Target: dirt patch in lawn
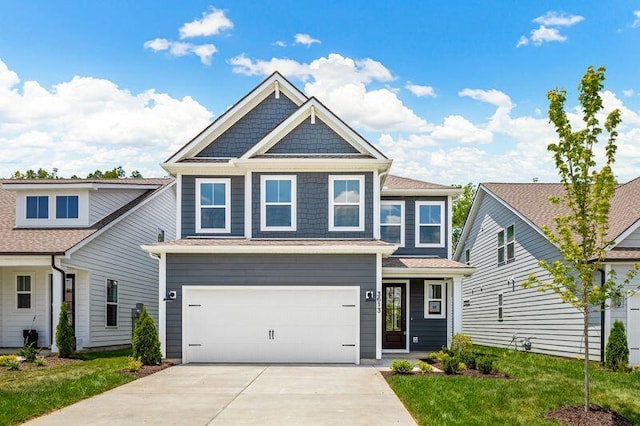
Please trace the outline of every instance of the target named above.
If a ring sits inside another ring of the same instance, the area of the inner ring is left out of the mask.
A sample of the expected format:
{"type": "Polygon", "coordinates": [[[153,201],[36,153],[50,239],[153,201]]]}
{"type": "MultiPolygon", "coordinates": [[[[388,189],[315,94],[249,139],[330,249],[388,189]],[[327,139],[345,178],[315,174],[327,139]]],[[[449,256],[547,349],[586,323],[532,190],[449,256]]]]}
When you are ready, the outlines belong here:
{"type": "MultiPolygon", "coordinates": [[[[62,358],[56,355],[52,355],[44,357],[45,364],[40,366],[35,363],[29,363],[25,361],[20,361],[20,371],[39,369],[45,369],[65,365],[83,362],[83,360],[71,358],[62,358]]],[[[1,366],[0,370],[0,374],[12,373],[17,372],[1,366]]]]}
{"type": "Polygon", "coordinates": [[[609,409],[601,407],[591,403],[589,411],[584,412],[584,405],[562,407],[550,412],[545,415],[546,419],[556,420],[568,426],[589,426],[593,425],[604,426],[630,426],[634,425],[631,421],[619,414],[609,409]]]}
{"type": "MultiPolygon", "coordinates": [[[[468,377],[488,379],[494,378],[501,379],[514,379],[500,372],[494,372],[490,374],[484,374],[477,370],[467,369],[468,370],[460,371],[454,375],[446,375],[443,371],[438,371],[428,372],[424,373],[420,371],[414,371],[405,375],[423,376],[428,377],[432,376],[447,377],[461,377],[459,376],[468,377]]],[[[400,375],[391,371],[381,371],[381,374],[386,378],[395,375],[400,375]]]]}
{"type": "Polygon", "coordinates": [[[138,379],[155,373],[170,367],[174,365],[174,363],[167,361],[165,361],[160,364],[156,365],[143,365],[141,369],[136,372],[132,372],[127,369],[121,370],[120,369],[119,373],[132,376],[138,379]]]}

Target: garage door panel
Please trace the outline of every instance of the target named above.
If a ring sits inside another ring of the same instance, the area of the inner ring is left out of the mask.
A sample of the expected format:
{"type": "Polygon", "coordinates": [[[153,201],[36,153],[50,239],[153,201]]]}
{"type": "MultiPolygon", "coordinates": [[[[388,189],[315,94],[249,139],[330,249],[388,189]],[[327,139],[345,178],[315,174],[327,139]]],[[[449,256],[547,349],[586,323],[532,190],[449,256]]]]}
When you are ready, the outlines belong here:
{"type": "Polygon", "coordinates": [[[199,287],[186,290],[184,300],[185,309],[184,328],[185,350],[187,362],[329,362],[352,363],[358,360],[359,320],[358,289],[354,287],[307,287],[303,288],[281,287],[199,287]]]}

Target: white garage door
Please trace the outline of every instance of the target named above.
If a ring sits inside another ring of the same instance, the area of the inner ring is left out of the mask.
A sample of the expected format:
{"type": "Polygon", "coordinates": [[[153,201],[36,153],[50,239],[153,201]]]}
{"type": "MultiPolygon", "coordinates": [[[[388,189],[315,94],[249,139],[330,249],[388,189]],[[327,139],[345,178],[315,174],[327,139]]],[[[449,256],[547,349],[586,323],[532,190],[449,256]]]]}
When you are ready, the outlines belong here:
{"type": "Polygon", "coordinates": [[[303,363],[359,363],[359,287],[245,286],[184,286],[183,291],[183,362],[243,362],[276,363],[280,362],[303,363]]]}

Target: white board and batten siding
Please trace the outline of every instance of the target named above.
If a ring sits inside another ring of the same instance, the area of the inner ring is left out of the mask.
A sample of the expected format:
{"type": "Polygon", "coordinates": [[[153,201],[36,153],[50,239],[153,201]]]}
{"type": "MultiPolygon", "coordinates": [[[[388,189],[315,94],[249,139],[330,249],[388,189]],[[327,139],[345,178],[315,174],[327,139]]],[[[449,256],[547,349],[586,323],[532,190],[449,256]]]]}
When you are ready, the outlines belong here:
{"type": "Polygon", "coordinates": [[[95,191],[90,191],[89,204],[89,221],[92,225],[145,193],[145,190],[121,189],[100,189],[95,191]]]}
{"type": "MultiPolygon", "coordinates": [[[[475,344],[506,348],[515,334],[519,337],[532,337],[532,351],[562,356],[576,356],[584,353],[582,334],[583,321],[582,314],[568,303],[563,303],[554,292],[539,292],[535,288],[525,289],[521,286],[532,273],[544,280],[550,277],[537,263],[541,258],[550,261],[559,260],[559,252],[546,238],[487,193],[481,201],[475,220],[465,242],[465,249],[470,249],[471,265],[477,269],[473,276],[463,279],[463,332],[471,336],[475,344]],[[502,265],[497,265],[498,231],[515,224],[515,259],[502,265]],[[503,293],[503,321],[498,320],[498,296],[503,293]],[[515,287],[510,281],[515,280],[515,287]]],[[[593,359],[600,359],[600,326],[593,326],[590,335],[590,352],[593,359]]]]}
{"type": "Polygon", "coordinates": [[[175,186],[165,190],[112,226],[103,233],[71,255],[71,259],[65,259],[62,264],[68,267],[87,271],[89,285],[86,295],[80,292],[79,296],[86,299],[90,307],[88,311],[88,340],[83,342],[85,347],[95,347],[126,344],[131,343],[131,309],[138,303],[143,303],[158,326],[158,262],[141,249],[141,245],[156,242],[160,230],[164,230],[166,242],[175,238],[175,186]],[[106,279],[116,280],[118,284],[118,327],[106,327],[106,279]]]}

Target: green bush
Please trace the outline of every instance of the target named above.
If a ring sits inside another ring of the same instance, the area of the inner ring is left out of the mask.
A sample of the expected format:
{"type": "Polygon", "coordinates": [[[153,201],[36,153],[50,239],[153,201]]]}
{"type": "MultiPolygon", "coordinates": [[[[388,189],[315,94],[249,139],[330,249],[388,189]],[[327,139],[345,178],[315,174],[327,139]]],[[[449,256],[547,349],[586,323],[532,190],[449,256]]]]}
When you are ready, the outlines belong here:
{"type": "Polygon", "coordinates": [[[418,365],[418,367],[422,373],[426,373],[433,372],[433,366],[428,363],[423,361],[419,361],[417,365],[418,365]]]}
{"type": "Polygon", "coordinates": [[[391,371],[394,373],[404,375],[410,374],[413,370],[414,366],[412,363],[407,360],[394,360],[391,365],[391,371]]]}
{"type": "Polygon", "coordinates": [[[458,357],[462,363],[463,362],[469,369],[476,369],[476,359],[477,355],[474,352],[470,351],[464,351],[459,354],[458,357]]]}
{"type": "Polygon", "coordinates": [[[39,367],[43,367],[46,366],[46,359],[43,357],[39,357],[35,359],[35,365],[39,367]]]}
{"type": "Polygon", "coordinates": [[[18,362],[18,357],[15,355],[1,355],[0,358],[0,366],[3,367],[7,367],[9,363],[15,362],[13,361],[18,362]]]}
{"type": "Polygon", "coordinates": [[[17,358],[13,359],[10,359],[6,361],[5,366],[8,370],[15,371],[21,370],[20,369],[20,363],[17,358]]]}
{"type": "Polygon", "coordinates": [[[70,323],[68,315],[67,304],[63,301],[60,311],[58,324],[56,328],[56,334],[55,339],[58,349],[60,358],[68,358],[74,353],[74,344],[75,338],[73,328],[70,323]]]}
{"type": "Polygon", "coordinates": [[[27,362],[29,363],[33,363],[36,359],[37,355],[40,353],[40,349],[37,348],[33,345],[26,345],[20,349],[18,353],[20,356],[24,357],[27,362]]]}
{"type": "Polygon", "coordinates": [[[493,359],[487,356],[482,356],[484,357],[478,357],[476,360],[476,366],[479,371],[483,374],[491,374],[493,370],[493,359]]]}
{"type": "Polygon", "coordinates": [[[447,356],[444,357],[442,362],[443,366],[443,370],[445,374],[450,375],[454,375],[458,373],[460,365],[459,366],[460,362],[458,358],[447,355],[447,356]]]}
{"type": "Polygon", "coordinates": [[[622,322],[616,319],[611,330],[605,353],[605,366],[610,369],[616,371],[626,371],[629,359],[629,350],[624,326],[622,322]]]}
{"type": "Polygon", "coordinates": [[[458,355],[462,353],[466,353],[471,352],[472,348],[472,340],[470,336],[458,333],[453,336],[451,343],[451,351],[454,355],[458,355]]]}
{"type": "Polygon", "coordinates": [[[153,320],[147,312],[146,307],[143,307],[140,316],[136,322],[134,332],[132,344],[133,353],[133,357],[140,360],[145,365],[155,365],[160,363],[162,358],[159,339],[157,330],[153,320]]]}
{"type": "Polygon", "coordinates": [[[142,368],[143,364],[141,360],[130,356],[128,359],[127,370],[130,372],[137,372],[142,368]]]}

